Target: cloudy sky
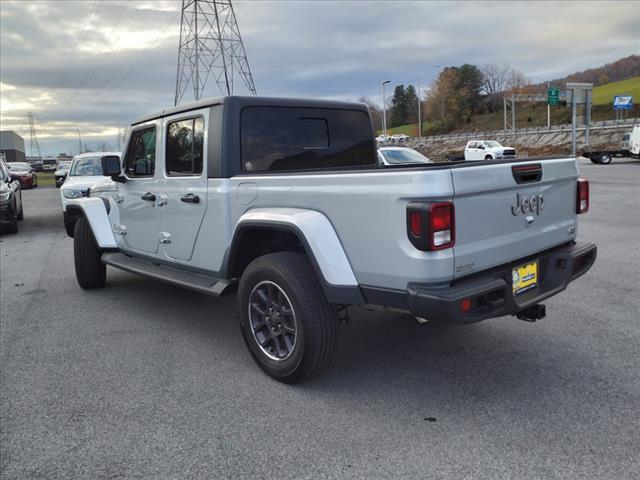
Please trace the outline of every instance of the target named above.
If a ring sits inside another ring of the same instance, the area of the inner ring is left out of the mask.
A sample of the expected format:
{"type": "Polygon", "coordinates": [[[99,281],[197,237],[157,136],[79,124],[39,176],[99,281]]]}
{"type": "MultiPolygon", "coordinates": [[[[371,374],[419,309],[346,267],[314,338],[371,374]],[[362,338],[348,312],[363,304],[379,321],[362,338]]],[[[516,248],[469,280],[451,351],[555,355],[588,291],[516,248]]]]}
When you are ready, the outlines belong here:
{"type": "MultiPolygon", "coordinates": [[[[454,2],[237,1],[233,3],[258,93],[262,95],[326,97],[355,100],[363,95],[380,102],[380,81],[390,79],[393,84],[430,84],[441,65],[478,64],[509,64],[537,82],[603,64],[640,51],[640,9],[637,2],[454,2]]],[[[24,135],[29,155],[26,114],[29,110],[37,115],[38,136],[42,153],[77,152],[77,127],[90,147],[96,148],[103,143],[115,147],[118,130],[140,115],[173,105],[175,87],[181,1],[175,0],[0,1],[0,120],[2,129],[13,129],[24,135]]],[[[214,82],[207,83],[206,96],[220,95],[214,82]]],[[[236,94],[246,94],[241,83],[237,83],[236,94]]]]}

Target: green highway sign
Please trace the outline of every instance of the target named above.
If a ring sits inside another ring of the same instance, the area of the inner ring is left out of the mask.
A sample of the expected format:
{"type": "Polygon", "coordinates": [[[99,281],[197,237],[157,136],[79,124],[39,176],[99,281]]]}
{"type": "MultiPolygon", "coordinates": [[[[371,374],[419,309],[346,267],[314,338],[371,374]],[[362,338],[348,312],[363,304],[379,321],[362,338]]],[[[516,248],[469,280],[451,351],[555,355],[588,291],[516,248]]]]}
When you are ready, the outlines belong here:
{"type": "Polygon", "coordinates": [[[559,105],[559,101],[560,93],[558,88],[549,88],[547,97],[548,105],[559,105]]]}

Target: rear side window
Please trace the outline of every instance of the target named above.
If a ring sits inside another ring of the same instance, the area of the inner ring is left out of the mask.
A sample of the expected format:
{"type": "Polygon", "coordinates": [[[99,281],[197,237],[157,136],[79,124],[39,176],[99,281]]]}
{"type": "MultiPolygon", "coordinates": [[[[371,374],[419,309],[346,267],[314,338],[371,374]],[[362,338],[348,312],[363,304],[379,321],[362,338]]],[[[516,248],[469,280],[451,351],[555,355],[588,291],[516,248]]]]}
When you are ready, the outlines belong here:
{"type": "Polygon", "coordinates": [[[131,135],[131,138],[128,147],[125,162],[125,174],[130,177],[136,177],[153,176],[155,169],[156,145],[156,128],[153,126],[134,131],[131,135]]]}
{"type": "Polygon", "coordinates": [[[171,176],[198,175],[202,173],[203,165],[203,153],[204,121],[202,117],[199,117],[170,122],[167,127],[166,152],[166,174],[171,176]]]}
{"type": "Polygon", "coordinates": [[[249,172],[305,170],[376,165],[377,160],[375,144],[368,115],[363,111],[314,108],[268,107],[247,107],[242,110],[241,119],[241,167],[243,171],[249,172]]]}

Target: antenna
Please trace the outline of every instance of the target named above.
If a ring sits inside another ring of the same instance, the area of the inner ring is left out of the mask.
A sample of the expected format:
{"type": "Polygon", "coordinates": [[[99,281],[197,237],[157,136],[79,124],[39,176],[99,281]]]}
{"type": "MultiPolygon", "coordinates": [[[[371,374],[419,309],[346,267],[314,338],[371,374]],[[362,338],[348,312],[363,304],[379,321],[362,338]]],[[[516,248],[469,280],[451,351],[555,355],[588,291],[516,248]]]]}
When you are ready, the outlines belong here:
{"type": "Polygon", "coordinates": [[[175,106],[181,101],[189,85],[192,85],[195,101],[202,97],[207,80],[212,76],[223,95],[232,95],[234,91],[234,73],[240,76],[247,88],[253,95],[257,94],[231,0],[183,0],[175,96],[175,106]]]}
{"type": "Polygon", "coordinates": [[[27,115],[29,125],[30,145],[30,156],[41,160],[41,153],[36,133],[34,122],[34,116],[33,112],[28,112],[27,115]],[[34,149],[37,155],[34,156],[34,149]]]}

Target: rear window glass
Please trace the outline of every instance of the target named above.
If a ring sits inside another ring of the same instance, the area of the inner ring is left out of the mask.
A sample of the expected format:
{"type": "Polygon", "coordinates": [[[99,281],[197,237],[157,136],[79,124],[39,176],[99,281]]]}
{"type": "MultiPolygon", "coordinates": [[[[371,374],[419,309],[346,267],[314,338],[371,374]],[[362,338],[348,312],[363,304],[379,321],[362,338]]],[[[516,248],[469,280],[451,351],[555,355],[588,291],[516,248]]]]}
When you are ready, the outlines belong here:
{"type": "Polygon", "coordinates": [[[320,169],[376,165],[376,149],[369,117],[364,111],[312,108],[270,107],[245,107],[241,115],[241,166],[243,171],[251,172],[320,169]]]}

